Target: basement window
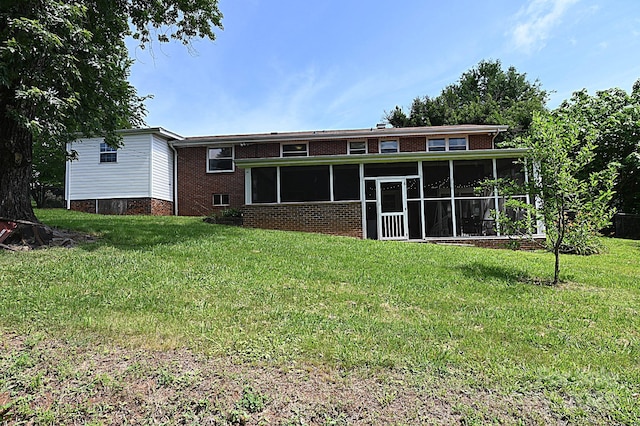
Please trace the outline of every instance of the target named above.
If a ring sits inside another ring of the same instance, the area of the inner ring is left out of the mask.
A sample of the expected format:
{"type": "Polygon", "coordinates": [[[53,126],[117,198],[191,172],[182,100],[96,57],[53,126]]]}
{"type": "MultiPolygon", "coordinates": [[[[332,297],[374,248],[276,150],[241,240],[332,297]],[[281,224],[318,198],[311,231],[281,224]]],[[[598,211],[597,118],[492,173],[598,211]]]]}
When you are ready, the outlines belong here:
{"type": "Polygon", "coordinates": [[[230,204],[230,201],[229,194],[213,194],[213,205],[216,206],[226,206],[230,204]]]}

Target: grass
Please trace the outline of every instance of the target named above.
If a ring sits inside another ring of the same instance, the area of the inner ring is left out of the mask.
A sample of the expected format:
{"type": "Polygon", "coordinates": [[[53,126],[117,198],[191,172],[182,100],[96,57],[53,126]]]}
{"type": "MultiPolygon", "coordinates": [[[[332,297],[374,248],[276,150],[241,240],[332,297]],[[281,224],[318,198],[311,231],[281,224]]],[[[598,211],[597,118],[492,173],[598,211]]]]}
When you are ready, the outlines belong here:
{"type": "MultiPolygon", "coordinates": [[[[0,252],[0,328],[26,335],[45,330],[48,336],[86,343],[108,343],[131,348],[169,349],[185,348],[214,357],[230,357],[238,362],[283,367],[297,363],[376,374],[386,371],[406,371],[416,375],[451,376],[458,385],[501,392],[543,394],[562,420],[596,419],[622,423],[640,422],[640,315],[640,241],[606,240],[607,254],[588,257],[562,256],[562,286],[552,287],[535,284],[553,276],[553,258],[550,254],[409,243],[366,241],[310,234],[247,229],[206,224],[198,218],[88,215],[60,210],[40,210],[37,217],[52,226],[92,233],[100,237],[99,242],[70,249],[63,248],[19,253],[0,252]]],[[[396,388],[388,388],[379,400],[391,403],[396,388]]],[[[488,418],[480,409],[466,414],[463,406],[460,416],[488,418]]]]}

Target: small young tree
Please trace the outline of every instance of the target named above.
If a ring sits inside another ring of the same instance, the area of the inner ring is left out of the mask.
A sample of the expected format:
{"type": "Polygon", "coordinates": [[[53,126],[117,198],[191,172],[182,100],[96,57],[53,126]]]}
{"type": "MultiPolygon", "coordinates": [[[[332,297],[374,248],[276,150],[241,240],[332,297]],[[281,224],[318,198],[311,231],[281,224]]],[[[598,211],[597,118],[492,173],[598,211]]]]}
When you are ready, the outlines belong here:
{"type": "Polygon", "coordinates": [[[507,211],[520,211],[525,213],[517,216],[503,212],[497,213],[497,224],[506,233],[518,230],[531,234],[533,219],[542,221],[546,229],[548,247],[555,255],[554,285],[559,282],[560,253],[592,254],[600,250],[599,242],[595,237],[600,230],[609,224],[615,211],[609,207],[617,172],[616,165],[612,163],[602,170],[593,172],[584,178],[582,172],[594,158],[595,144],[593,134],[582,129],[566,115],[561,117],[552,113],[534,113],[530,134],[517,142],[529,150],[525,160],[533,172],[525,189],[536,200],[535,205],[527,205],[518,199],[509,197],[509,193],[522,193],[522,189],[513,190],[512,185],[502,181],[496,183],[507,199],[505,206],[507,211]]]}

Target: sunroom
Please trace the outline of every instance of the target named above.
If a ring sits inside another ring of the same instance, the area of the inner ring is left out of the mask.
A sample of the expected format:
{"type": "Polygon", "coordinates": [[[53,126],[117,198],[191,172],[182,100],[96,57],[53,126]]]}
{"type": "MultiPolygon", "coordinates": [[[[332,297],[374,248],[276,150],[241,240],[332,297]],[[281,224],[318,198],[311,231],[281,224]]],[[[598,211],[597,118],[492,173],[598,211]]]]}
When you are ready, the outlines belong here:
{"type": "MultiPolygon", "coordinates": [[[[270,215],[271,227],[286,228],[293,211],[297,215],[306,215],[305,219],[315,231],[325,232],[320,228],[324,222],[328,228],[341,217],[336,208],[336,217],[332,217],[332,207],[348,205],[359,212],[360,219],[354,224],[363,238],[386,240],[410,240],[504,238],[494,220],[492,211],[505,211],[504,196],[494,188],[479,190],[480,183],[488,179],[509,178],[522,183],[529,179],[528,172],[520,160],[526,151],[519,149],[484,150],[416,153],[370,154],[358,156],[325,156],[286,158],[268,158],[236,160],[237,166],[245,169],[245,203],[255,211],[261,206],[298,206],[295,210],[277,209],[277,215],[270,215]]],[[[529,204],[533,202],[527,193],[516,196],[529,204]]],[[[513,216],[519,212],[509,211],[513,216]]]]}

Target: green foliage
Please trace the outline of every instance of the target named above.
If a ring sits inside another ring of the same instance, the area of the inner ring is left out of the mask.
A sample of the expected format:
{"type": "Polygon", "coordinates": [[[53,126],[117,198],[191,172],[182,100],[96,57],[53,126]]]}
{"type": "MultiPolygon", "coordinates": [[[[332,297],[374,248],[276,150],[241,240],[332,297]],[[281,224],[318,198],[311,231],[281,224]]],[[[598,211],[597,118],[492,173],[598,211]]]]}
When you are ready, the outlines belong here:
{"type": "Polygon", "coordinates": [[[475,67],[463,73],[457,83],[448,86],[436,97],[432,98],[428,96],[415,98],[408,116],[397,105],[392,112],[386,114],[386,120],[395,127],[452,125],[457,124],[504,124],[509,126],[510,136],[524,132],[530,127],[533,111],[543,111],[548,96],[537,80],[533,82],[528,81],[525,73],[520,73],[513,67],[503,70],[500,61],[483,61],[475,67]]]}
{"type": "Polygon", "coordinates": [[[529,182],[521,189],[512,183],[502,184],[513,192],[527,193],[537,200],[535,206],[529,206],[519,200],[509,199],[505,205],[512,211],[522,212],[514,217],[504,213],[497,214],[498,225],[507,232],[521,232],[529,235],[532,231],[532,220],[539,220],[544,223],[550,250],[554,252],[556,264],[553,283],[557,285],[559,278],[559,253],[594,254],[602,249],[596,236],[599,231],[609,224],[615,212],[609,204],[613,196],[613,186],[617,173],[615,165],[610,163],[605,169],[591,172],[586,177],[584,172],[591,164],[595,156],[595,133],[584,129],[574,120],[563,114],[540,114],[535,112],[530,135],[518,141],[529,150],[526,157],[527,164],[531,165],[529,182]]]}
{"type": "Polygon", "coordinates": [[[267,400],[266,396],[256,391],[250,386],[244,386],[241,399],[238,403],[238,407],[245,410],[249,413],[256,413],[262,411],[264,408],[267,400]]]}
{"type": "Polygon", "coordinates": [[[220,213],[221,218],[222,217],[230,217],[237,218],[242,217],[242,210],[238,208],[229,208],[224,210],[220,213]]]}
{"type": "Polygon", "coordinates": [[[576,92],[559,106],[555,113],[559,116],[576,122],[580,129],[578,139],[585,144],[588,137],[593,137],[594,146],[594,160],[581,171],[583,178],[593,173],[604,170],[613,165],[619,168],[619,175],[614,188],[616,193],[611,204],[620,211],[630,213],[640,213],[640,79],[634,85],[631,94],[617,88],[599,91],[591,97],[586,90],[576,92]]]}
{"type": "Polygon", "coordinates": [[[0,102],[3,110],[0,116],[0,179],[3,183],[0,189],[0,216],[34,219],[28,195],[32,164],[36,163],[36,178],[59,180],[60,172],[58,160],[64,155],[65,144],[79,136],[104,135],[109,144],[116,146],[121,141],[115,130],[142,125],[145,111],[143,100],[127,80],[132,62],[129,58],[124,39],[131,34],[144,45],[154,39],[162,43],[172,38],[187,43],[194,37],[214,38],[213,28],[222,26],[216,0],[163,0],[148,2],[120,0],[108,1],[85,0],[72,2],[57,0],[0,2],[0,102]]]}

